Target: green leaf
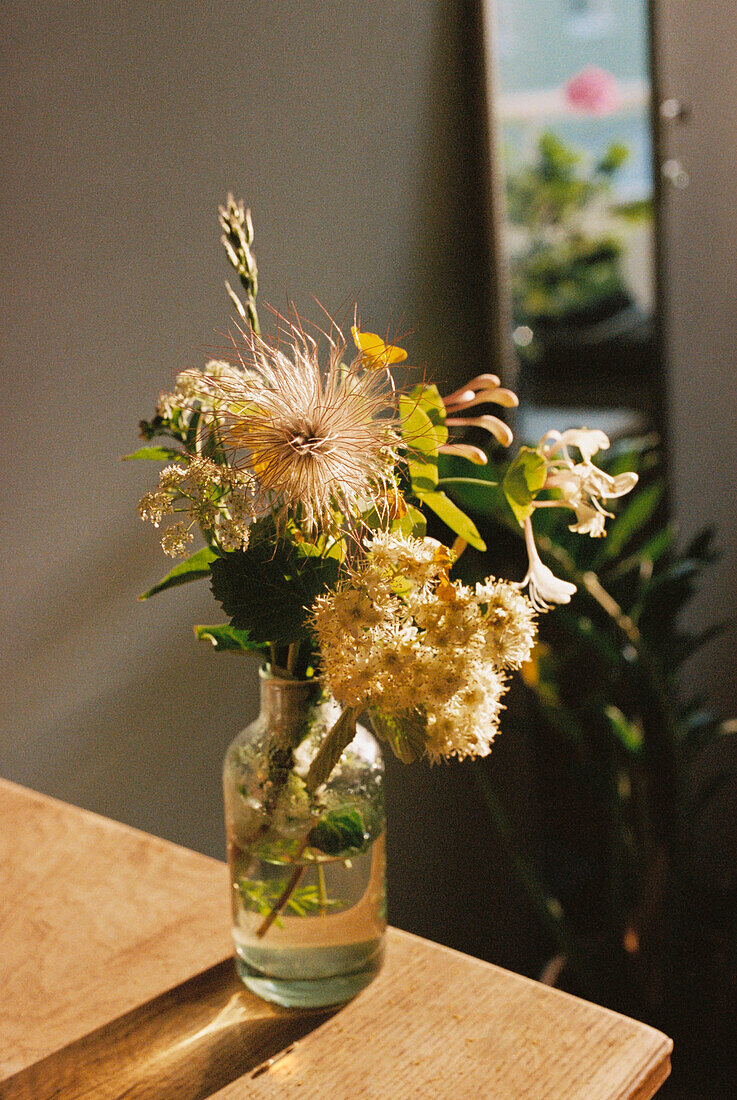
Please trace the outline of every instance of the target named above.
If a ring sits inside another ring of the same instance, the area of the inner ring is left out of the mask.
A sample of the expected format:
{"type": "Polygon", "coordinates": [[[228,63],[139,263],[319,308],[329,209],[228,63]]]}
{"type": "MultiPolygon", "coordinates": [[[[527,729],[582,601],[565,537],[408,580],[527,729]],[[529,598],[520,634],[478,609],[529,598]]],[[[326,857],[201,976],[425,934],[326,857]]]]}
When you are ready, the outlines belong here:
{"type": "Polygon", "coordinates": [[[306,620],[317,596],[334,586],[338,578],[340,563],[336,558],[307,556],[286,537],[274,542],[273,533],[259,539],[255,532],[247,550],[223,554],[211,565],[212,592],[235,628],[246,631],[253,643],[288,644],[310,637],[306,620]]]}
{"type": "Polygon", "coordinates": [[[436,460],[422,456],[417,456],[408,460],[408,467],[412,491],[417,497],[424,492],[433,491],[438,485],[438,470],[436,460]]]}
{"type": "Polygon", "coordinates": [[[367,834],[362,816],[356,809],[340,808],[323,815],[308,835],[308,845],[328,855],[337,856],[349,851],[357,852],[366,848],[367,834]]]}
{"type": "Polygon", "coordinates": [[[418,402],[407,395],[401,395],[400,400],[401,430],[403,438],[410,452],[415,452],[432,457],[437,457],[439,444],[434,425],[427,413],[418,402]]]}
{"type": "Polygon", "coordinates": [[[392,524],[391,531],[398,531],[406,536],[412,536],[416,538],[422,538],[426,535],[427,525],[426,518],[420,510],[412,505],[408,505],[406,515],[392,524]]]}
{"type": "Polygon", "coordinates": [[[356,711],[348,706],[341,714],[325,737],[311,763],[304,781],[308,793],[313,794],[329,777],[344,751],[356,735],[356,711]]]}
{"type": "Polygon", "coordinates": [[[134,460],[175,461],[185,458],[181,451],[177,449],[160,446],[144,446],[130,454],[123,456],[123,461],[134,460]]]}
{"type": "Polygon", "coordinates": [[[605,175],[610,176],[617,172],[630,157],[630,151],[628,146],[622,142],[614,142],[608,148],[596,166],[596,171],[605,175]]]}
{"type": "Polygon", "coordinates": [[[617,517],[611,525],[608,535],[601,548],[600,560],[605,561],[618,557],[624,547],[645,525],[652,517],[662,497],[663,491],[663,481],[657,481],[637,492],[630,500],[627,506],[617,517]]]}
{"type": "Polygon", "coordinates": [[[653,563],[657,562],[662,556],[671,546],[675,540],[676,532],[673,527],[665,527],[659,531],[650,539],[646,543],[639,552],[638,557],[641,559],[646,559],[653,563]]]}
{"type": "Polygon", "coordinates": [[[339,562],[344,562],[346,554],[345,538],[332,538],[321,534],[314,543],[306,539],[302,539],[296,543],[297,554],[307,557],[332,558],[339,562]]]}
{"type": "Polygon", "coordinates": [[[377,736],[388,743],[397,758],[406,763],[412,763],[420,758],[425,752],[426,740],[426,725],[424,716],[419,710],[402,716],[401,720],[383,713],[373,708],[370,712],[371,723],[377,736]]]}
{"type": "Polygon", "coordinates": [[[229,624],[218,624],[214,625],[196,625],[193,630],[199,640],[209,641],[218,652],[228,651],[233,652],[264,652],[265,646],[261,643],[253,642],[250,638],[247,631],[237,629],[229,624]]]}
{"type": "Polygon", "coordinates": [[[436,386],[431,384],[419,384],[412,389],[409,394],[409,399],[424,411],[432,423],[438,448],[447,442],[449,432],[446,425],[446,412],[444,403],[436,386]]]}
{"type": "Polygon", "coordinates": [[[545,460],[538,452],[528,447],[522,447],[510,465],[503,480],[503,490],[510,507],[521,526],[532,513],[533,509],[532,502],[543,487],[546,479],[547,467],[545,460]]]}
{"type": "Polygon", "coordinates": [[[208,547],[203,547],[188,558],[177,565],[163,578],[151,588],[138,597],[141,600],[147,599],[160,592],[179,585],[208,576],[211,572],[211,564],[217,560],[217,554],[208,547]]]}
{"type": "Polygon", "coordinates": [[[629,720],[617,706],[609,705],[604,708],[604,713],[610,725],[611,730],[629,754],[638,756],[642,753],[643,743],[643,731],[639,724],[629,720]]]}
{"type": "Polygon", "coordinates": [[[422,504],[428,506],[453,531],[473,547],[482,551],[486,550],[486,546],[472,520],[448,497],[441,490],[432,492],[424,492],[419,495],[422,504]]]}

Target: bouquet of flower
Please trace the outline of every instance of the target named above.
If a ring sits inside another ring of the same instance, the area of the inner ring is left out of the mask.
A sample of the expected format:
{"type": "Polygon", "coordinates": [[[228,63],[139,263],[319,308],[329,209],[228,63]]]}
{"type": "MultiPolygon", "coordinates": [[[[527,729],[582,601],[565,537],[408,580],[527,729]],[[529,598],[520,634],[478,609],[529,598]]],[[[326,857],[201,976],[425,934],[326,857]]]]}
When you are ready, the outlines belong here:
{"type": "MultiPolygon", "coordinates": [[[[487,453],[451,434],[460,429],[483,428],[498,446],[512,445],[512,430],[481,406],[515,407],[518,399],[493,373],[483,373],[444,398],[436,386],[421,379],[414,384],[399,386],[391,369],[407,359],[405,350],[354,323],[349,342],[331,318],[320,330],[301,319],[276,315],[272,338],[261,335],[255,297],[258,284],[250,213],[230,197],[219,211],[226,254],[240,277],[242,296],[225,286],[239,315],[230,357],[184,372],[160,399],[154,420],[141,422],[145,443],[131,458],[165,461],[157,486],[140,501],[140,515],[158,527],[169,520],[160,543],[167,554],[185,558],[145,596],[206,576],[228,621],[194,628],[218,650],[260,652],[273,677],[301,682],[316,679],[342,708],[295,789],[293,758],[272,762],[266,783],[273,815],[278,811],[278,794],[307,799],[313,838],[315,821],[321,815],[320,790],[354,737],[358,715],[368,714],[375,731],[405,763],[427,756],[431,761],[487,755],[498,728],[509,673],[528,661],[536,636],[536,614],[570,600],[575,586],[558,578],[543,564],[535,547],[532,521],[537,508],[565,507],[573,512],[572,530],[598,538],[605,534],[606,500],[626,494],[635,485],[636,474],[607,475],[592,462],[607,436],[586,429],[547,433],[536,448],[522,447],[507,465],[502,487],[513,513],[524,532],[530,561],[527,576],[519,582],[490,577],[473,588],[452,577],[453,566],[467,545],[486,550],[475,524],[453,501],[453,485],[472,479],[473,467],[487,463],[487,453]],[[468,460],[469,478],[441,478],[438,457],[449,453],[468,460]],[[443,523],[445,543],[425,533],[428,512],[443,523]],[[191,547],[196,531],[205,542],[191,547]]],[[[276,914],[284,900],[265,909],[276,914]]]]}
{"type": "Polygon", "coordinates": [[[226,284],[240,317],[231,357],[178,375],[173,391],[161,396],[154,420],[140,423],[142,437],[164,441],[128,457],[167,461],[156,488],[141,499],[139,514],[159,527],[168,516],[181,517],[167,527],[160,542],[167,555],[186,555],[197,528],[206,542],[145,595],[207,575],[229,623],[195,628],[219,650],[263,651],[275,669],[294,677],[319,675],[342,706],[370,713],[377,729],[402,759],[486,756],[496,733],[507,674],[527,661],[535,639],[535,613],[571,599],[575,586],[555,577],[536,552],[531,518],[538,507],[565,507],[575,512],[572,529],[596,538],[605,535],[606,501],[631,491],[638,477],[633,472],[611,477],[592,463],[596,453],[610,444],[602,431],[581,429],[546,433],[536,449],[522,447],[507,467],[502,489],[526,537],[530,570],[520,583],[490,577],[474,590],[451,578],[452,565],[467,545],[486,549],[474,524],[451,499],[453,479],[438,477],[438,454],[460,454],[472,464],[486,464],[486,453],[475,445],[450,440],[451,429],[484,428],[497,443],[509,448],[513,434],[501,418],[475,410],[481,405],[516,406],[519,400],[492,374],[480,374],[446,398],[427,381],[402,390],[392,380],[390,367],[406,360],[406,351],[353,325],[353,351],[332,320],[323,331],[309,328],[299,316],[277,317],[276,340],[261,336],[256,307],[257,279],[250,212],[230,197],[219,213],[225,249],[242,282],[245,302],[226,284]],[[426,536],[426,512],[434,512],[450,530],[449,546],[426,536]]]}

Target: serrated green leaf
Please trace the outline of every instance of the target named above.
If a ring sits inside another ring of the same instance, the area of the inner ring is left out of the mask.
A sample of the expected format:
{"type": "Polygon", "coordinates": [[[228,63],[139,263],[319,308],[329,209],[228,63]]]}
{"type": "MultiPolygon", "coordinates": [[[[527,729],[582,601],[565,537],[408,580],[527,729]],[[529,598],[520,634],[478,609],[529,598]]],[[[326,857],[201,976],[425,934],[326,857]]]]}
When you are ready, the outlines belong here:
{"type": "Polygon", "coordinates": [[[147,599],[154,595],[173,587],[195,580],[209,576],[211,572],[211,564],[217,560],[218,555],[208,547],[203,547],[188,558],[178,564],[163,578],[151,588],[138,597],[141,600],[147,599]]]}
{"type": "Polygon", "coordinates": [[[532,514],[534,499],[544,486],[547,470],[545,459],[536,451],[528,447],[522,447],[510,465],[504,477],[502,487],[507,500],[520,525],[532,514]]]}
{"type": "Polygon", "coordinates": [[[344,853],[361,851],[366,847],[367,833],[362,816],[355,808],[339,808],[322,815],[318,822],[308,835],[308,845],[330,856],[338,856],[344,853]]]}
{"type": "Polygon", "coordinates": [[[316,597],[336,584],[340,566],[336,558],[305,556],[289,539],[254,538],[246,550],[227,553],[217,558],[211,569],[213,594],[236,629],[245,630],[254,643],[288,644],[310,637],[306,620],[316,597]]]}
{"type": "Polygon", "coordinates": [[[197,625],[193,628],[198,640],[209,641],[218,652],[228,651],[233,652],[264,652],[265,646],[261,643],[252,642],[247,631],[237,629],[229,624],[216,624],[214,625],[197,625]]]}
{"type": "Polygon", "coordinates": [[[427,505],[454,532],[475,548],[482,551],[486,550],[486,545],[480,535],[473,521],[442,491],[435,491],[418,494],[423,505],[427,505]]]}
{"type": "Polygon", "coordinates": [[[149,447],[145,446],[127,455],[123,456],[123,461],[133,460],[172,461],[180,460],[185,458],[184,454],[178,449],[159,446],[155,446],[149,447]]]}

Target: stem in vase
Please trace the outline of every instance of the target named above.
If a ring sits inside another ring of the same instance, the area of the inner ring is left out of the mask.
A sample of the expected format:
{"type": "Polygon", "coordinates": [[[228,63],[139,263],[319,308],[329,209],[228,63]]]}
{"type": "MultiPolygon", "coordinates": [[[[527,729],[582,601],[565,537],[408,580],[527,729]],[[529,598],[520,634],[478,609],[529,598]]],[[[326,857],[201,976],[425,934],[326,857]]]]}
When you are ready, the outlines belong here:
{"type": "Polygon", "coordinates": [[[320,910],[320,914],[323,918],[326,914],[327,902],[327,894],[324,869],[322,863],[318,863],[317,868],[318,894],[320,910]]]}
{"type": "MultiPolygon", "coordinates": [[[[312,761],[305,780],[305,785],[309,794],[313,794],[329,777],[344,751],[356,735],[357,710],[348,707],[339,717],[324,739],[312,761]]],[[[285,907],[304,874],[305,866],[296,866],[285,887],[275,904],[256,931],[257,938],[262,938],[285,907]]],[[[314,826],[313,821],[294,855],[292,862],[297,863],[301,858],[307,846],[309,834],[314,826]]],[[[318,864],[318,876],[322,869],[318,864]]]]}
{"type": "MultiPolygon", "coordinates": [[[[283,909],[302,878],[305,869],[303,865],[298,865],[294,869],[284,889],[271,910],[256,931],[256,935],[259,939],[263,937],[277,918],[283,909]]],[[[307,845],[307,837],[306,835],[294,856],[294,863],[300,859],[307,845]]]]}

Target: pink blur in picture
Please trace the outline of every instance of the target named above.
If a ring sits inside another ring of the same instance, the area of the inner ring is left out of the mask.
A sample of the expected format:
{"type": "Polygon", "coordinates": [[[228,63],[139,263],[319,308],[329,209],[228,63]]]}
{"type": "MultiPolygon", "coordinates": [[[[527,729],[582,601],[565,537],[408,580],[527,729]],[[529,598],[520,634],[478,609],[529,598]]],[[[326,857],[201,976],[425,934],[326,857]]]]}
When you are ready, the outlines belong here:
{"type": "Polygon", "coordinates": [[[594,114],[606,114],[615,111],[620,105],[620,91],[616,80],[610,72],[595,66],[587,66],[565,83],[565,97],[568,104],[578,110],[594,114]]]}

